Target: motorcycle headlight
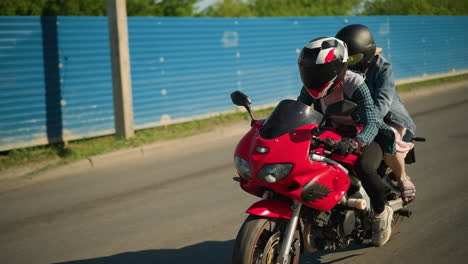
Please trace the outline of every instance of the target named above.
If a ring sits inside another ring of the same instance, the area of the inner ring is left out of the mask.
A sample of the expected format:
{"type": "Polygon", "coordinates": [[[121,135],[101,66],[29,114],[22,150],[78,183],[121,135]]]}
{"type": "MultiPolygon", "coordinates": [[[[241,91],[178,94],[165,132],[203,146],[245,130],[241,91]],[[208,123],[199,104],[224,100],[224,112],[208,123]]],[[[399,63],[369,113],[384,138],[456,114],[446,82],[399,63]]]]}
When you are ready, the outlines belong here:
{"type": "Polygon", "coordinates": [[[293,165],[288,163],[283,163],[285,164],[270,164],[266,165],[260,170],[258,174],[258,178],[259,180],[271,183],[277,182],[289,175],[292,169],[293,165]]]}
{"type": "Polygon", "coordinates": [[[249,163],[245,160],[237,156],[235,156],[235,166],[240,177],[250,180],[252,179],[252,176],[250,167],[249,163]]]}

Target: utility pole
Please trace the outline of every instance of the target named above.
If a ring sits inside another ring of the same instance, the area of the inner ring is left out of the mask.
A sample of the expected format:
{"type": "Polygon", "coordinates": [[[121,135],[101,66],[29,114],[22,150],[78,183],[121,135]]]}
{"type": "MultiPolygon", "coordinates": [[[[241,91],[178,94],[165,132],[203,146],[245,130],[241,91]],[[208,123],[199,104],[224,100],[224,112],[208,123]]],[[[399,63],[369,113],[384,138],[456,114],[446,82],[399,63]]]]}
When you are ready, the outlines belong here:
{"type": "Polygon", "coordinates": [[[132,90],[131,85],[130,65],[128,41],[127,15],[126,12],[126,0],[107,0],[107,11],[109,30],[110,52],[112,67],[113,99],[114,101],[114,115],[116,135],[123,138],[128,139],[134,135],[133,120],[132,90]]]}

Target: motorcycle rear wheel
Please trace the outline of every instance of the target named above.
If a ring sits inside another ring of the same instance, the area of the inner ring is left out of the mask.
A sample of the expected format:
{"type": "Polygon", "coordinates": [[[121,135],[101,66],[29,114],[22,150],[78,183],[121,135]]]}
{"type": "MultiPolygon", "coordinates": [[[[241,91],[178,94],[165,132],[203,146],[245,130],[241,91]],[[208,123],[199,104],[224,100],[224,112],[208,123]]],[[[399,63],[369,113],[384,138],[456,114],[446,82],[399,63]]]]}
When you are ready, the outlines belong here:
{"type": "MultiPolygon", "coordinates": [[[[278,218],[268,218],[250,215],[249,215],[240,229],[236,239],[233,251],[232,260],[232,264],[272,264],[277,263],[279,253],[281,249],[281,242],[289,220],[278,218]]],[[[296,230],[293,241],[290,255],[289,264],[299,264],[300,248],[300,236],[299,231],[296,230]]]]}

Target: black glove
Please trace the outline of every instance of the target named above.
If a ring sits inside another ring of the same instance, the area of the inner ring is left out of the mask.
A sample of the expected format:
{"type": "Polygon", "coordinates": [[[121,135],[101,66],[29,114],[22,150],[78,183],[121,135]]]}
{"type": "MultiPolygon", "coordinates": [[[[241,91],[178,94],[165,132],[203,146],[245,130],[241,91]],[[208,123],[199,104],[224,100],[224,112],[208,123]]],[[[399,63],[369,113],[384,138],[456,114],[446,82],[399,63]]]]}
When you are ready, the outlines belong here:
{"type": "Polygon", "coordinates": [[[345,138],[340,139],[336,144],[333,152],[337,154],[346,156],[352,153],[358,148],[359,148],[359,145],[357,141],[351,138],[343,137],[345,138]]]}

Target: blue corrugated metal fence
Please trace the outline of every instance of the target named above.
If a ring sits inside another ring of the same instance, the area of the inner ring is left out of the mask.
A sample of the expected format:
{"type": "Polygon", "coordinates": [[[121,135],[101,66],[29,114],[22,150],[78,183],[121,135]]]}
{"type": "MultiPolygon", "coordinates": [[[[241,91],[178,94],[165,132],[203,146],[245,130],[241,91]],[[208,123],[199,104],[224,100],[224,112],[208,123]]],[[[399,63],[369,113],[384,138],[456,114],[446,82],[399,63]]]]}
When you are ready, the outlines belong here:
{"type": "Polygon", "coordinates": [[[0,22],[0,150],[4,150],[18,147],[43,144],[47,144],[47,111],[45,73],[44,67],[43,34],[40,17],[1,17],[0,22]]]}
{"type": "MultiPolygon", "coordinates": [[[[135,125],[137,129],[186,120],[234,109],[228,95],[235,90],[241,90],[248,94],[257,105],[273,103],[285,97],[296,97],[301,86],[297,71],[297,55],[308,40],[321,36],[332,36],[345,25],[355,23],[367,24],[374,34],[377,44],[384,49],[384,55],[392,62],[396,79],[405,79],[449,72],[467,70],[468,50],[465,46],[467,36],[468,16],[375,16],[371,17],[298,17],[276,18],[217,18],[129,17],[128,22],[135,125]]],[[[114,133],[111,71],[107,21],[107,17],[0,17],[0,151],[15,148],[114,133]]]]}

